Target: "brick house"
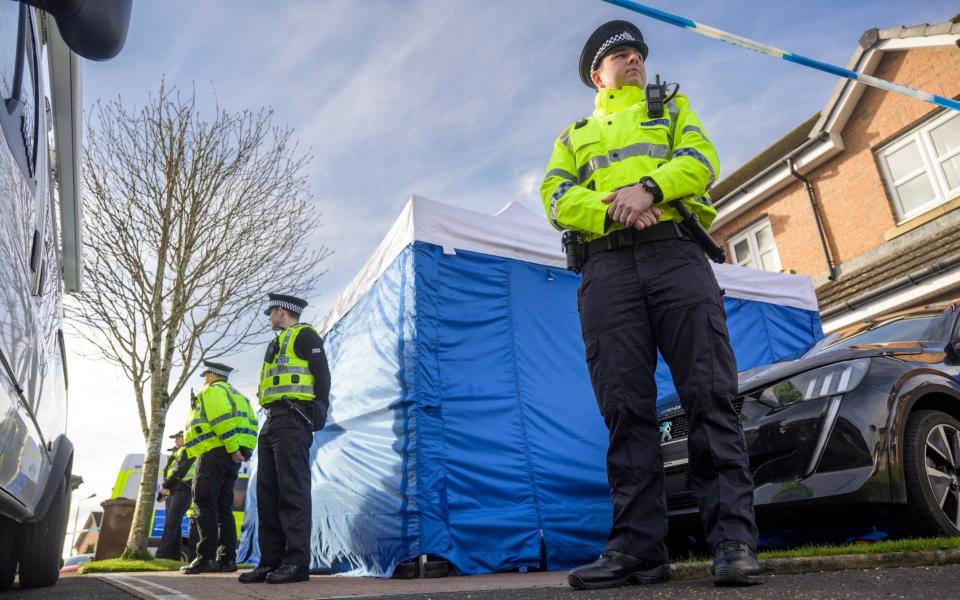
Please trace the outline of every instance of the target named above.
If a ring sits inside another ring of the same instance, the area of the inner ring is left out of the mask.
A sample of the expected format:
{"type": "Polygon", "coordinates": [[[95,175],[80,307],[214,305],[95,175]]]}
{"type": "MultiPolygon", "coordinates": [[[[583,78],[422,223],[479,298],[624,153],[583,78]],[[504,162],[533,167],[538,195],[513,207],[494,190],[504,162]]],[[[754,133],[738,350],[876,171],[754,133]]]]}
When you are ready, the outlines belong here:
{"type": "MultiPolygon", "coordinates": [[[[719,213],[710,233],[726,248],[731,262],[755,268],[806,274],[813,278],[826,332],[883,312],[960,296],[960,113],[844,79],[838,83],[826,107],[710,189],[719,213]]],[[[950,98],[960,97],[960,19],[960,14],[943,24],[866,30],[847,68],[950,98]]]]}
{"type": "Polygon", "coordinates": [[[72,554],[86,554],[95,552],[100,530],[103,513],[102,511],[92,511],[88,516],[80,532],[76,535],[76,539],[72,547],[73,550],[72,554]]]}

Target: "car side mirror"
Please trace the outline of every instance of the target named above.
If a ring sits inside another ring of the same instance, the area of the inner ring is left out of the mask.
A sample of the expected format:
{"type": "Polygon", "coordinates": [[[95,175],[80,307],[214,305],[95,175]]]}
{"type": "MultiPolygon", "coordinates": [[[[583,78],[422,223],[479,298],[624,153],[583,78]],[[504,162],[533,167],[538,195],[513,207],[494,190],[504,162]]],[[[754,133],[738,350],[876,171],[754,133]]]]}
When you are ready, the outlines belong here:
{"type": "Polygon", "coordinates": [[[46,12],[54,18],[62,38],[71,50],[82,57],[93,60],[107,60],[117,55],[123,47],[128,32],[133,0],[99,0],[95,1],[81,0],[21,0],[26,4],[36,7],[46,12]]]}
{"type": "Polygon", "coordinates": [[[944,350],[949,360],[955,363],[960,362],[960,317],[957,321],[949,340],[946,345],[944,350]]]}

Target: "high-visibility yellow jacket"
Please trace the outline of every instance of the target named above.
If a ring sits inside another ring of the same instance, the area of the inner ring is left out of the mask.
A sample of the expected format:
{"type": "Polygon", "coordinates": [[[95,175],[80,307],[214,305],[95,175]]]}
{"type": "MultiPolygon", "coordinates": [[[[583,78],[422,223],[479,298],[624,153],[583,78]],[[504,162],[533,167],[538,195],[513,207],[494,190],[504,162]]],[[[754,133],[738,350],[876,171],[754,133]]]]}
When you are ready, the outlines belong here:
{"type": "MultiPolygon", "coordinates": [[[[708,228],[717,214],[706,192],[719,175],[719,160],[699,118],[684,95],[677,95],[668,103],[662,117],[654,118],[648,115],[643,89],[636,86],[626,86],[617,90],[602,90],[597,93],[593,115],[568,126],[556,140],[541,188],[541,196],[548,217],[554,228],[579,231],[589,241],[623,227],[605,217],[609,205],[601,201],[616,190],[636,184],[644,177],[651,177],[662,191],[664,203],[678,198],[708,228]]],[[[680,215],[667,204],[661,204],[661,221],[681,221],[680,215]]]]}
{"type": "Polygon", "coordinates": [[[205,386],[197,397],[197,401],[190,419],[184,430],[184,447],[189,457],[195,457],[222,445],[228,453],[236,452],[242,447],[252,449],[256,448],[258,422],[248,400],[235,388],[222,379],[205,386]]]}
{"type": "MultiPolygon", "coordinates": [[[[179,467],[180,461],[189,459],[185,446],[176,450],[171,456],[164,472],[164,479],[169,480],[174,474],[179,467]]],[[[195,460],[180,480],[181,482],[188,483],[194,478],[196,464],[195,460]]]]}
{"type": "Polygon", "coordinates": [[[300,332],[307,328],[313,329],[311,325],[304,323],[298,323],[282,331],[274,342],[279,349],[271,361],[265,362],[262,368],[259,390],[259,401],[261,406],[266,406],[285,398],[293,400],[310,401],[315,399],[314,385],[315,379],[309,368],[309,362],[305,359],[298,357],[295,351],[295,342],[300,332]]]}

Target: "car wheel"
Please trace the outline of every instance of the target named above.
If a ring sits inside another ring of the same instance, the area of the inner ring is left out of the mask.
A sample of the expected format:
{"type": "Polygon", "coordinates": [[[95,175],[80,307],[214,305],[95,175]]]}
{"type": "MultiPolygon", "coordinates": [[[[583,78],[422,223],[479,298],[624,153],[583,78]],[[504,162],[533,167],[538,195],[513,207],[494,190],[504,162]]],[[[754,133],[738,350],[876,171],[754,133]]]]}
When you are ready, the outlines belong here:
{"type": "Polygon", "coordinates": [[[0,516],[0,591],[7,590],[12,586],[16,573],[15,540],[17,525],[8,519],[0,516]]]}
{"type": "Polygon", "coordinates": [[[395,579],[412,579],[418,577],[418,565],[416,561],[409,561],[397,565],[392,576],[395,579]]]}
{"type": "Polygon", "coordinates": [[[429,560],[424,564],[423,571],[423,578],[438,578],[447,577],[449,574],[449,563],[445,560],[429,560]]]}
{"type": "Polygon", "coordinates": [[[67,481],[70,475],[66,475],[61,480],[45,516],[39,521],[22,525],[19,543],[20,583],[23,588],[47,587],[55,584],[59,577],[58,565],[62,554],[67,522],[67,481]]]}
{"type": "Polygon", "coordinates": [[[945,413],[938,411],[918,411],[909,417],[904,438],[904,468],[908,499],[907,514],[908,524],[914,533],[925,535],[940,535],[955,536],[960,534],[960,421],[945,413]]]}

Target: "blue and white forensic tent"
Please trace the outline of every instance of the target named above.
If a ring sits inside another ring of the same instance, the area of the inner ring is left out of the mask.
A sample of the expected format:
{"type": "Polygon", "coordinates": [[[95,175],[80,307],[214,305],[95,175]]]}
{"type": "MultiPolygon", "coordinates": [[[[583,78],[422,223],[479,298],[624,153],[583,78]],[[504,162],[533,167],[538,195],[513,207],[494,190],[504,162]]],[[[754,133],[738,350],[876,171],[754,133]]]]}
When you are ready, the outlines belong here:
{"type": "MultiPolygon", "coordinates": [[[[541,557],[550,569],[566,569],[593,558],[602,550],[612,516],[605,467],[607,436],[588,377],[576,305],[577,275],[566,271],[559,236],[542,217],[513,202],[493,216],[413,197],[357,277],[338,298],[321,327],[332,375],[331,403],[327,426],[315,434],[312,456],[312,566],[350,575],[389,576],[398,563],[425,554],[445,558],[461,573],[472,574],[541,566],[541,557]]],[[[733,347],[741,370],[794,356],[823,336],[810,278],[714,264],[725,299],[733,347]]],[[[258,561],[254,463],[239,557],[244,562],[258,561]]],[[[659,397],[666,398],[675,390],[663,364],[658,372],[659,397]]]]}

